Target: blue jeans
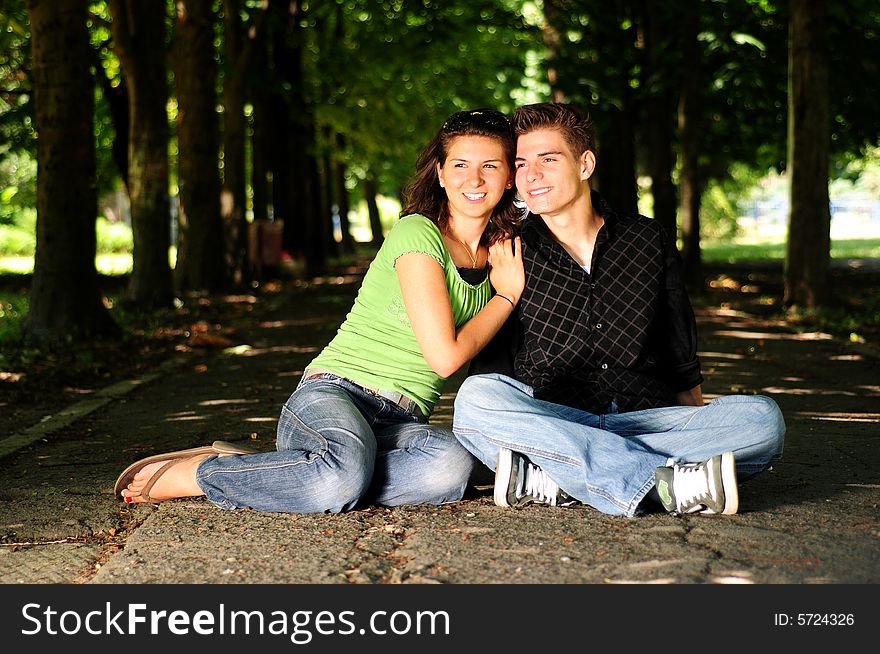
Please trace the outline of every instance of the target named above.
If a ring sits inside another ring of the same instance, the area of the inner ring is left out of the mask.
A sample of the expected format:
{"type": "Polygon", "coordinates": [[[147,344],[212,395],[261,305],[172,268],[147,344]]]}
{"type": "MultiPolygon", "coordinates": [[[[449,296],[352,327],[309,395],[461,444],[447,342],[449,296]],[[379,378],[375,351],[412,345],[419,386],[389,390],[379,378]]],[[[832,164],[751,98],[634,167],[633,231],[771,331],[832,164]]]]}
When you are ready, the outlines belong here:
{"type": "Polygon", "coordinates": [[[483,463],[494,470],[499,448],[504,447],[525,455],[571,496],[607,514],[631,516],[636,514],[640,503],[654,485],[655,468],[678,462],[699,462],[728,450],[735,453],[738,480],[744,480],[764,470],[782,454],[785,426],[780,410],[772,399],[766,397],[734,395],[719,397],[703,407],[676,406],[621,413],[597,415],[534,398],[531,387],[504,375],[488,374],[467,378],[457,393],[454,412],[454,432],[459,441],[483,463]]]}
{"type": "Polygon", "coordinates": [[[197,481],[209,500],[223,509],[252,508],[260,511],[306,513],[341,512],[359,505],[439,504],[460,500],[476,460],[456,441],[451,431],[429,425],[425,418],[410,414],[388,400],[369,393],[343,378],[325,374],[302,382],[283,406],[277,429],[277,451],[240,456],[210,457],[198,467],[197,481]]]}

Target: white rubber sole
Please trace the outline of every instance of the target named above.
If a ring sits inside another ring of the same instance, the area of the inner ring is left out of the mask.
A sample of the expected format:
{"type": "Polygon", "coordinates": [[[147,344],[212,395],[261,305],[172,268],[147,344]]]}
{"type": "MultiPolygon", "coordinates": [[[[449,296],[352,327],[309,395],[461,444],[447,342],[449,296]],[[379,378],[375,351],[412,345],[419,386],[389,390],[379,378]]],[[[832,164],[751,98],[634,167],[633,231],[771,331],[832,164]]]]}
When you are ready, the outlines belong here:
{"type": "Polygon", "coordinates": [[[513,459],[511,450],[506,448],[500,448],[496,463],[496,468],[493,498],[496,505],[502,507],[510,507],[507,501],[507,493],[509,481],[512,471],[513,459]]]}
{"type": "Polygon", "coordinates": [[[721,454],[721,472],[722,484],[725,495],[725,505],[722,514],[732,515],[738,512],[738,489],[735,464],[735,460],[733,452],[728,451],[721,454]]]}

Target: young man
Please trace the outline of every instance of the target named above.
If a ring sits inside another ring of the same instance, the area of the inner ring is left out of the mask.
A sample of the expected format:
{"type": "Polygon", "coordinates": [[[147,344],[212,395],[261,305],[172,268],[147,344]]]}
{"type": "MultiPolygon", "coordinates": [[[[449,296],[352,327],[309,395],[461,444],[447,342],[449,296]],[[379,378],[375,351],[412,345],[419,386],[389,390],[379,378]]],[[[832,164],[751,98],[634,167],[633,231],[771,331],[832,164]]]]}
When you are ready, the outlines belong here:
{"type": "Polygon", "coordinates": [[[631,516],[660,506],[672,515],[697,512],[731,514],[738,510],[737,478],[746,479],[768,468],[782,453],[785,425],[774,401],[762,396],[723,396],[703,405],[694,315],[681,278],[679,256],[673,239],[654,221],[638,215],[616,214],[588,184],[596,165],[591,120],[566,104],[546,103],[519,108],[512,118],[517,137],[516,187],[530,211],[521,229],[526,285],[518,307],[507,326],[475,360],[455,402],[454,431],[460,442],[495,472],[495,504],[517,507],[532,502],[554,505],[582,502],[608,514],[631,516]]]}

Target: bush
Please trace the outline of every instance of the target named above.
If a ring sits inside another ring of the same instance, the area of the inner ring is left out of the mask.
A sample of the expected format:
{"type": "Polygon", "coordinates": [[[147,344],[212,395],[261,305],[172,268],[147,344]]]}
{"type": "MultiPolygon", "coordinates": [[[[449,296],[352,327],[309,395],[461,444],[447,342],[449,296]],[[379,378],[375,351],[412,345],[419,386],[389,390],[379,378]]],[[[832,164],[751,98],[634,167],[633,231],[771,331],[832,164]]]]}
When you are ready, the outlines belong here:
{"type": "Polygon", "coordinates": [[[12,226],[4,225],[0,225],[0,255],[11,256],[33,256],[35,251],[35,231],[22,229],[12,226]]]}
{"type": "Polygon", "coordinates": [[[121,222],[110,222],[101,215],[96,221],[97,249],[97,254],[130,254],[133,249],[133,239],[131,227],[121,222]]]}

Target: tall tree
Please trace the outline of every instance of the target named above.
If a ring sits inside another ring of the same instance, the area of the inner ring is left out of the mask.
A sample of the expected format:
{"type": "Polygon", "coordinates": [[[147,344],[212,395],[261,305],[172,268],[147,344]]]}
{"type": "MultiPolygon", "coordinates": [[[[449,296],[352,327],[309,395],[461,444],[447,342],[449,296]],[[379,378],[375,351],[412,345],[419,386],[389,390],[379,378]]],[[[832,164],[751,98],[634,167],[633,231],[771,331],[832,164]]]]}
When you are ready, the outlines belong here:
{"type": "Polygon", "coordinates": [[[701,93],[700,54],[698,39],[699,27],[699,16],[694,12],[689,12],[682,24],[683,35],[682,42],[684,61],[690,62],[690,68],[687,74],[683,75],[678,117],[680,150],[680,208],[682,239],[682,255],[685,280],[691,293],[701,293],[704,289],[704,284],[700,244],[700,207],[703,185],[699,159],[701,131],[701,93]]]}
{"type": "Polygon", "coordinates": [[[371,244],[377,248],[381,246],[384,241],[384,237],[377,200],[377,184],[372,178],[368,178],[362,181],[362,190],[365,201],[367,205],[369,221],[372,237],[371,244]]]}
{"type": "Polygon", "coordinates": [[[790,201],[789,234],[786,254],[784,303],[788,306],[799,306],[810,309],[820,308],[829,301],[830,227],[830,210],[828,188],[828,170],[830,135],[826,25],[827,17],[825,0],[791,0],[791,15],[789,77],[788,170],[790,177],[790,201]]]}
{"type": "Polygon", "coordinates": [[[168,89],[165,58],[166,46],[166,4],[149,0],[110,0],[115,51],[121,63],[128,93],[129,124],[128,137],[128,191],[130,200],[133,237],[133,268],[128,290],[129,300],[142,305],[169,306],[173,298],[173,279],[168,257],[170,242],[169,164],[168,157],[169,130],[167,109],[168,89]]]}
{"type": "Polygon", "coordinates": [[[218,166],[219,134],[216,106],[216,87],[217,77],[214,47],[214,13],[211,2],[203,0],[177,0],[173,60],[173,66],[178,104],[177,127],[179,150],[179,206],[178,256],[176,272],[177,282],[181,290],[216,292],[226,285],[224,254],[223,227],[220,214],[220,183],[218,166]]]}
{"type": "Polygon", "coordinates": [[[640,11],[644,60],[642,86],[645,97],[644,110],[641,120],[645,134],[646,151],[644,155],[646,170],[651,179],[651,189],[653,200],[653,217],[664,226],[673,238],[677,235],[677,196],[673,176],[674,165],[675,121],[677,96],[675,92],[677,72],[680,68],[680,57],[676,56],[680,46],[676,21],[681,19],[670,7],[646,0],[640,4],[640,11]]]}
{"type": "Polygon", "coordinates": [[[639,100],[633,88],[639,55],[637,48],[637,32],[634,19],[636,13],[634,0],[563,2],[554,0],[544,18],[557,35],[565,35],[550,51],[556,81],[553,90],[554,98],[558,94],[589,109],[596,127],[597,165],[594,184],[612,206],[623,211],[636,211],[638,202],[635,147],[636,108],[639,100]]]}
{"type": "Polygon", "coordinates": [[[28,11],[31,29],[32,69],[36,111],[38,175],[37,184],[37,242],[29,311],[24,331],[35,336],[55,338],[90,336],[115,332],[117,328],[102,302],[95,265],[96,246],[95,223],[97,212],[95,161],[93,78],[90,72],[91,55],[86,20],[88,2],[84,0],[28,0],[28,11]]]}
{"type": "Polygon", "coordinates": [[[341,134],[335,133],[335,156],[332,163],[332,170],[334,189],[334,196],[338,209],[341,234],[341,251],[346,254],[352,254],[355,250],[355,245],[351,230],[349,218],[350,206],[349,195],[346,184],[347,173],[346,160],[346,148],[345,137],[341,134]]]}
{"type": "Polygon", "coordinates": [[[227,274],[237,284],[244,282],[247,271],[246,262],[247,239],[245,146],[247,126],[244,111],[246,85],[253,60],[263,36],[263,27],[266,23],[266,10],[269,0],[262,0],[262,6],[248,30],[242,20],[240,0],[223,0],[225,63],[223,86],[224,119],[223,124],[223,170],[221,200],[221,215],[225,230],[225,255],[227,274]]]}

